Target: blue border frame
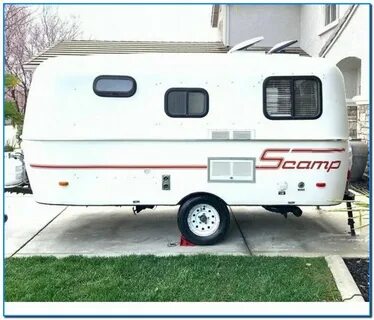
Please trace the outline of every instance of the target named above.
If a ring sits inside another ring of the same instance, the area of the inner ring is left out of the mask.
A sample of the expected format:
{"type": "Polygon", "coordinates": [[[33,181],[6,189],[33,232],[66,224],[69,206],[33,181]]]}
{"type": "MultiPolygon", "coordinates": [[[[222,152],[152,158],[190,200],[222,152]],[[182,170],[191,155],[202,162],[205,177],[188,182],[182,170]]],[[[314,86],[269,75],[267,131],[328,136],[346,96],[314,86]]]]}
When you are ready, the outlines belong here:
{"type": "MultiPolygon", "coordinates": [[[[368,106],[369,112],[369,139],[368,143],[369,151],[369,315],[279,315],[183,315],[72,315],[5,315],[5,223],[3,218],[3,254],[2,258],[3,266],[3,298],[2,305],[3,307],[2,314],[4,318],[372,318],[372,307],[372,234],[371,230],[372,226],[371,216],[372,210],[372,197],[371,186],[372,172],[371,168],[372,160],[372,98],[372,4],[369,2],[327,2],[327,4],[347,5],[357,4],[369,6],[369,102],[368,106]]],[[[56,2],[52,3],[48,2],[21,2],[17,3],[3,2],[3,86],[2,90],[3,96],[3,112],[2,116],[3,128],[3,140],[2,149],[4,154],[5,134],[5,118],[4,114],[5,96],[5,14],[5,6],[13,4],[20,5],[212,5],[216,4],[243,5],[317,5],[326,4],[322,2],[316,2],[294,3],[290,2],[278,3],[263,3],[259,2],[247,3],[218,3],[214,2],[190,3],[183,2],[161,3],[138,2],[120,3],[112,2],[102,3],[91,3],[77,2],[73,3],[61,2],[56,2]]],[[[5,160],[2,167],[3,179],[2,183],[3,191],[3,215],[5,212],[5,196],[4,192],[5,178],[5,160]]]]}
{"type": "Polygon", "coordinates": [[[368,81],[369,87],[369,103],[368,107],[369,115],[369,141],[368,145],[369,149],[369,163],[368,167],[369,171],[369,228],[369,293],[368,291],[369,302],[370,318],[372,315],[372,231],[372,218],[371,216],[373,207],[372,206],[372,192],[371,188],[372,178],[372,146],[373,148],[372,141],[372,84],[373,86],[372,79],[372,6],[373,5],[369,4],[369,83],[368,81]]]}

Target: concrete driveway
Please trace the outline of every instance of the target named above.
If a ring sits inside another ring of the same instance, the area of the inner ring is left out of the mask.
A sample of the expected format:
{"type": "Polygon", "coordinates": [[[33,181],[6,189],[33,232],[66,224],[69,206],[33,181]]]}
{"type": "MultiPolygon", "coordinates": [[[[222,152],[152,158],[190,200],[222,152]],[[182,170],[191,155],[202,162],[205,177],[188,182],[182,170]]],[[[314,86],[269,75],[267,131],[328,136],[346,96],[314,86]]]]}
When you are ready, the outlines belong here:
{"type": "MultiPolygon", "coordinates": [[[[34,202],[31,195],[22,195],[6,194],[5,205],[9,219],[5,226],[5,240],[6,256],[53,255],[57,256],[76,255],[104,256],[134,254],[153,254],[158,255],[206,253],[217,254],[303,256],[321,256],[336,254],[348,257],[368,257],[368,228],[359,229],[357,237],[350,237],[346,213],[338,211],[324,211],[334,209],[331,207],[318,210],[314,207],[303,208],[304,214],[300,219],[291,215],[286,219],[277,213],[269,213],[260,207],[234,207],[230,232],[224,242],[213,246],[201,246],[183,247],[179,246],[180,235],[176,222],[177,208],[159,207],[154,210],[146,210],[135,216],[129,207],[72,207],[39,205],[34,202]]],[[[360,201],[369,201],[366,197],[361,196],[360,201]]],[[[344,204],[334,208],[339,209],[344,208],[344,204]]],[[[361,223],[357,217],[357,224],[361,223]]]]}

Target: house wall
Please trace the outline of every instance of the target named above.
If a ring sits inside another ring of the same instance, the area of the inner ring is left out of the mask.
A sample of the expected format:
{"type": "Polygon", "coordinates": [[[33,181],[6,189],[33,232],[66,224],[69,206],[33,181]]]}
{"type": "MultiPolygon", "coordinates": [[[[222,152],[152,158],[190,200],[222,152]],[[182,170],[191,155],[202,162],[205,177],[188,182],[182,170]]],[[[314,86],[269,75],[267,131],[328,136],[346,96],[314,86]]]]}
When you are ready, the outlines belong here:
{"type": "MultiPolygon", "coordinates": [[[[336,64],[345,58],[350,57],[355,57],[361,59],[361,70],[357,75],[360,79],[360,93],[352,99],[357,104],[357,138],[358,138],[368,143],[369,136],[369,107],[368,103],[369,95],[369,15],[369,5],[360,5],[352,17],[349,23],[332,47],[326,54],[326,58],[336,64]]],[[[345,86],[349,87],[349,77],[345,86]]]]}
{"type": "Polygon", "coordinates": [[[345,58],[350,57],[358,57],[361,61],[361,100],[368,100],[369,89],[368,85],[369,81],[369,5],[360,5],[352,17],[345,29],[331,48],[326,54],[326,58],[336,64],[345,58]]]}
{"type": "Polygon", "coordinates": [[[228,39],[227,35],[228,27],[227,29],[228,21],[228,14],[229,8],[228,10],[228,5],[220,5],[219,8],[218,22],[217,25],[221,39],[224,45],[228,46],[228,39]]]}
{"type": "MultiPolygon", "coordinates": [[[[267,46],[271,47],[277,43],[287,40],[300,39],[300,22],[299,17],[300,9],[300,5],[243,5],[230,5],[228,21],[229,31],[228,45],[233,46],[243,41],[259,36],[264,36],[265,39],[258,44],[258,46],[267,46]]],[[[294,46],[300,46],[297,42],[294,46]]]]}
{"type": "Polygon", "coordinates": [[[342,69],[341,70],[343,74],[345,82],[346,93],[346,97],[347,99],[351,99],[356,96],[357,96],[360,89],[359,90],[360,83],[359,85],[360,79],[360,72],[358,66],[357,68],[355,64],[345,64],[337,63],[338,67],[342,69]]]}
{"type": "MultiPolygon", "coordinates": [[[[332,25],[325,26],[325,5],[302,5],[300,9],[300,47],[310,55],[313,56],[318,56],[321,49],[333,31],[337,24],[337,22],[330,24],[332,25]]],[[[349,7],[349,5],[338,5],[338,14],[339,18],[343,17],[345,12],[349,7]]]]}

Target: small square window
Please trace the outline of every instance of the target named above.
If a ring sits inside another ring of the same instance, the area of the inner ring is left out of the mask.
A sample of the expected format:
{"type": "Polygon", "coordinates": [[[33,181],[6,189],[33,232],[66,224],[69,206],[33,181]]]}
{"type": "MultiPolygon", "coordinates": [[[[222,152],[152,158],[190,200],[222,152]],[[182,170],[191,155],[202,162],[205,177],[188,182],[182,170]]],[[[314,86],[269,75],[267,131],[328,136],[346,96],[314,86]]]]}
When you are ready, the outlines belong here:
{"type": "Polygon", "coordinates": [[[206,90],[198,88],[173,88],[168,90],[165,94],[165,111],[168,116],[173,117],[204,117],[208,112],[208,94],[206,90]]]}
{"type": "Polygon", "coordinates": [[[167,106],[168,112],[174,116],[185,116],[187,113],[187,105],[186,101],[187,97],[187,92],[181,91],[171,91],[173,92],[169,92],[167,106]]]}
{"type": "Polygon", "coordinates": [[[188,95],[188,113],[191,114],[200,115],[204,113],[206,106],[205,96],[203,92],[189,92],[188,95]]]}

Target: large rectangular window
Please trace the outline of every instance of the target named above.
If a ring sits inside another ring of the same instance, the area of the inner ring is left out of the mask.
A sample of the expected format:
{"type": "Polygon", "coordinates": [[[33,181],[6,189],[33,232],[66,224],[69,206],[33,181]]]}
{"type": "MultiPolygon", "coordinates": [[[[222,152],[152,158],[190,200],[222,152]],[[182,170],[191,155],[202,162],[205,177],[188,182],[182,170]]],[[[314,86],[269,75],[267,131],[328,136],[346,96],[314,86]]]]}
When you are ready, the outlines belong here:
{"type": "Polygon", "coordinates": [[[209,100],[207,91],[203,89],[199,88],[170,88],[165,94],[165,111],[168,116],[173,117],[204,117],[208,113],[209,105],[209,100]]]}
{"type": "Polygon", "coordinates": [[[264,113],[267,118],[272,119],[316,119],[322,114],[322,91],[320,79],[311,76],[301,77],[297,77],[273,77],[267,78],[264,82],[264,113]]]}

